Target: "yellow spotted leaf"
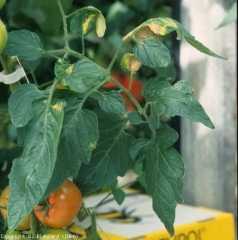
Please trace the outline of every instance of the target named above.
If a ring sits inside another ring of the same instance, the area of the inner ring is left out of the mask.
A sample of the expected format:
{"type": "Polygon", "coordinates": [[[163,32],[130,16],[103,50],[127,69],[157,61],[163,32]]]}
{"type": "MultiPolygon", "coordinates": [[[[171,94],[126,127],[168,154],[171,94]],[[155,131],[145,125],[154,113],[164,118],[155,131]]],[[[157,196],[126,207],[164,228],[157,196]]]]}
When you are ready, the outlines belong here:
{"type": "Polygon", "coordinates": [[[85,18],[83,23],[82,26],[82,32],[84,36],[88,34],[92,29],[94,24],[93,21],[95,20],[96,14],[92,13],[91,14],[86,17],[88,18],[85,18]]]}
{"type": "Polygon", "coordinates": [[[74,16],[70,22],[70,28],[72,32],[77,34],[81,36],[85,36],[90,32],[96,29],[96,33],[98,37],[102,37],[104,35],[106,27],[105,19],[101,12],[101,11],[96,8],[92,7],[88,7],[84,8],[74,16]]]}
{"type": "Polygon", "coordinates": [[[61,113],[63,109],[63,107],[57,103],[52,106],[53,108],[54,109],[59,112],[61,113]]]}
{"type": "Polygon", "coordinates": [[[154,33],[150,27],[146,25],[144,26],[136,32],[135,36],[137,40],[141,41],[145,39],[153,36],[154,34],[154,33]]]}

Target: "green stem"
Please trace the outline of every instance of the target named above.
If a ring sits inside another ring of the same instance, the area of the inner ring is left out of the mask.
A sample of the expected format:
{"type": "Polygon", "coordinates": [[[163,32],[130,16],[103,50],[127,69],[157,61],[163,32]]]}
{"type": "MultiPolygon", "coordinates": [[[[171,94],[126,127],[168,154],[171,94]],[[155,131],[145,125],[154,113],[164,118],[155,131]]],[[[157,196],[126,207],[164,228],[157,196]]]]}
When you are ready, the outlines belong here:
{"type": "MultiPolygon", "coordinates": [[[[91,214],[87,207],[86,207],[84,203],[83,204],[78,214],[77,215],[77,219],[81,222],[82,222],[89,217],[92,219],[91,216],[91,214]]],[[[84,229],[86,236],[88,237],[92,236],[92,234],[94,229],[93,229],[91,224],[88,228],[84,229]]],[[[98,237],[100,240],[99,236],[98,237]]]]}
{"type": "MultiPolygon", "coordinates": [[[[82,222],[89,217],[91,217],[89,212],[84,203],[84,201],[82,205],[82,206],[78,214],[77,215],[77,219],[80,221],[78,222],[82,222]]],[[[91,234],[91,226],[87,227],[89,228],[84,229],[84,230],[86,234],[86,236],[90,236],[91,234]]]]}
{"type": "Polygon", "coordinates": [[[150,105],[150,103],[146,102],[146,103],[143,109],[145,113],[146,112],[147,112],[148,109],[150,105]]]}
{"type": "Polygon", "coordinates": [[[122,42],[118,49],[117,50],[117,51],[114,56],[107,69],[108,72],[111,72],[111,70],[118,56],[118,55],[122,48],[124,44],[124,42],[122,42]]]}
{"type": "Polygon", "coordinates": [[[0,56],[0,60],[6,74],[9,74],[14,72],[15,71],[18,64],[17,60],[14,58],[6,55],[2,55],[2,53],[0,56]]]}
{"type": "Polygon", "coordinates": [[[85,49],[84,40],[84,36],[81,37],[82,43],[82,55],[85,55],[85,49]]]}
{"type": "Polygon", "coordinates": [[[44,130],[45,128],[44,135],[44,139],[46,135],[46,131],[47,127],[46,127],[48,120],[48,113],[51,105],[54,92],[55,89],[57,84],[60,80],[61,79],[55,79],[52,85],[51,86],[49,91],[49,95],[46,107],[46,111],[44,123],[44,130]]]}
{"type": "MultiPolygon", "coordinates": [[[[63,25],[64,33],[65,47],[63,48],[68,49],[69,49],[69,38],[67,26],[66,16],[60,0],[57,0],[57,3],[62,17],[63,25]]],[[[65,57],[67,57],[67,52],[64,54],[66,54],[65,57]]]]}
{"type": "MultiPolygon", "coordinates": [[[[101,82],[101,83],[97,85],[93,88],[87,93],[85,95],[79,105],[77,109],[74,114],[74,116],[77,116],[78,112],[80,112],[82,110],[83,106],[83,105],[87,99],[93,92],[97,90],[107,82],[108,80],[105,79],[105,80],[101,82]]],[[[72,120],[73,122],[74,117],[72,117],[68,124],[64,127],[64,131],[67,131],[67,128],[71,126],[72,120]]],[[[61,139],[64,134],[63,132],[61,135],[61,139]]]]}
{"type": "Polygon", "coordinates": [[[61,79],[55,79],[51,87],[50,88],[50,92],[48,100],[48,106],[50,106],[52,101],[52,99],[56,86],[61,79]]]}
{"type": "Polygon", "coordinates": [[[139,103],[130,91],[130,90],[126,88],[120,83],[118,81],[111,77],[111,81],[117,85],[119,89],[120,89],[128,95],[131,100],[135,105],[139,113],[143,115],[148,122],[148,117],[146,112],[144,110],[140,105],[139,103]]]}
{"type": "Polygon", "coordinates": [[[91,209],[93,208],[90,209],[92,224],[92,239],[96,239],[99,240],[101,239],[97,232],[96,216],[95,208],[91,209]]]}
{"type": "MultiPolygon", "coordinates": [[[[0,54],[0,61],[3,67],[6,74],[10,74],[14,72],[15,72],[16,68],[18,65],[18,63],[16,59],[12,57],[0,54]]],[[[10,88],[13,93],[20,85],[20,83],[18,80],[17,82],[10,84],[10,88]]]]}
{"type": "Polygon", "coordinates": [[[86,10],[89,9],[100,12],[100,10],[96,8],[91,6],[86,6],[88,7],[84,7],[80,8],[73,12],[68,15],[66,15],[66,18],[69,18],[75,15],[80,12],[84,11],[86,8],[86,10]]]}
{"type": "Polygon", "coordinates": [[[133,72],[131,72],[130,77],[129,88],[128,88],[131,92],[133,80],[133,72]]]}
{"type": "Polygon", "coordinates": [[[50,86],[53,82],[53,80],[48,82],[47,82],[40,85],[37,85],[38,89],[42,89],[48,86],[49,84],[50,86]]]}
{"type": "Polygon", "coordinates": [[[80,59],[87,58],[83,55],[82,54],[70,49],[59,49],[57,50],[44,51],[41,55],[42,58],[47,57],[53,57],[58,58],[58,56],[62,56],[66,54],[68,54],[77,58],[80,59]]]}
{"type": "MultiPolygon", "coordinates": [[[[98,204],[94,207],[95,209],[99,207],[111,194],[112,196],[112,191],[110,191],[98,204]]],[[[136,180],[129,182],[125,184],[118,188],[121,189],[125,187],[129,186],[135,183],[136,182],[138,181],[136,180]]]]}
{"type": "Polygon", "coordinates": [[[99,84],[97,85],[93,88],[87,93],[86,93],[81,102],[79,106],[80,109],[82,109],[83,105],[89,96],[96,91],[105,84],[108,80],[105,80],[103,81],[99,84]]]}
{"type": "Polygon", "coordinates": [[[87,58],[82,54],[70,49],[69,52],[70,55],[75,57],[79,59],[87,59],[90,60],[87,58]]]}
{"type": "Polygon", "coordinates": [[[33,212],[31,212],[30,215],[30,224],[31,230],[30,231],[32,235],[33,238],[36,239],[36,218],[33,212]]]}
{"type": "Polygon", "coordinates": [[[69,18],[73,16],[82,11],[85,11],[83,10],[89,7],[82,7],[84,8],[77,9],[77,10],[73,12],[68,15],[66,15],[66,18],[69,18]]]}
{"type": "Polygon", "coordinates": [[[64,55],[67,51],[64,49],[59,49],[57,50],[44,51],[41,55],[41,58],[48,57],[52,57],[58,59],[60,58],[57,56],[61,56],[64,55]]]}

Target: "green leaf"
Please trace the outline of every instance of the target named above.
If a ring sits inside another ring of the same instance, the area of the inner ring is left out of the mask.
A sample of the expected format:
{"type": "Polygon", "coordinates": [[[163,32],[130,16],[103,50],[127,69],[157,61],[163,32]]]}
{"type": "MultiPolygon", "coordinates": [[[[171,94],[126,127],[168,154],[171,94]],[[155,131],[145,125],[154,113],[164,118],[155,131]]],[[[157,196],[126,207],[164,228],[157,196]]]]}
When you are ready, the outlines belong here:
{"type": "Polygon", "coordinates": [[[70,67],[67,70],[68,74],[65,78],[65,84],[72,89],[80,93],[85,93],[87,92],[97,85],[101,83],[107,78],[109,78],[108,74],[107,73],[104,69],[100,67],[96,64],[87,59],[83,59],[83,60],[78,61],[70,67]]]}
{"type": "Polygon", "coordinates": [[[179,82],[172,86],[160,89],[155,87],[160,87],[160,84],[154,85],[149,86],[151,87],[146,87],[146,91],[145,97],[151,101],[151,110],[153,115],[158,119],[160,115],[166,114],[170,116],[174,116],[177,115],[188,119],[192,121],[195,121],[203,123],[206,126],[210,128],[214,128],[213,124],[201,105],[192,95],[193,91],[191,87],[189,86],[188,82],[184,80],[180,80],[179,82]]]}
{"type": "Polygon", "coordinates": [[[26,125],[31,119],[33,116],[33,111],[32,104],[35,99],[41,95],[41,93],[34,84],[22,84],[16,91],[12,93],[9,99],[8,106],[9,104],[9,112],[11,116],[12,123],[17,127],[21,127],[26,125]]]}
{"type": "Polygon", "coordinates": [[[121,205],[123,202],[126,196],[125,192],[121,189],[119,188],[115,189],[111,189],[113,190],[111,191],[114,197],[114,198],[118,204],[119,205],[121,205]]]}
{"type": "Polygon", "coordinates": [[[123,114],[125,114],[125,108],[123,100],[121,95],[118,91],[112,90],[108,92],[94,92],[91,97],[92,97],[97,100],[98,100],[99,105],[103,111],[110,113],[123,114]]]}
{"type": "Polygon", "coordinates": [[[170,82],[168,81],[171,79],[163,76],[158,75],[160,76],[158,76],[151,78],[148,81],[147,80],[143,86],[142,93],[148,103],[150,102],[154,102],[158,101],[158,99],[162,91],[167,88],[170,88],[171,86],[170,82]]]}
{"type": "Polygon", "coordinates": [[[171,87],[171,89],[182,92],[188,95],[192,95],[194,92],[193,88],[190,85],[188,81],[184,80],[181,80],[175,84],[171,87]]]}
{"type": "Polygon", "coordinates": [[[16,31],[11,31],[8,35],[8,41],[6,46],[3,52],[3,54],[13,56],[17,56],[21,59],[26,60],[35,60],[40,58],[41,54],[43,51],[41,41],[38,35],[33,32],[26,30],[14,30],[16,31]]]}
{"type": "Polygon", "coordinates": [[[148,119],[148,125],[150,129],[151,129],[154,133],[156,129],[159,128],[160,128],[160,123],[159,116],[157,116],[157,113],[152,111],[148,119]]]}
{"type": "Polygon", "coordinates": [[[148,139],[140,138],[138,139],[136,139],[132,142],[129,153],[130,153],[131,158],[137,162],[139,162],[143,160],[144,156],[144,155],[143,151],[145,147],[146,147],[148,143],[148,139]]]}
{"type": "Polygon", "coordinates": [[[178,135],[176,131],[172,128],[166,124],[161,122],[159,123],[160,127],[156,130],[155,140],[158,145],[161,149],[164,149],[168,148],[174,144],[178,139],[178,135]]]}
{"type": "Polygon", "coordinates": [[[60,144],[60,154],[64,155],[67,160],[71,162],[76,161],[82,162],[86,164],[90,162],[92,151],[96,148],[99,136],[98,126],[98,122],[96,114],[92,111],[88,110],[83,110],[76,106],[66,108],[65,116],[60,144]]]}
{"type": "Polygon", "coordinates": [[[182,193],[181,188],[182,184],[182,180],[184,173],[184,165],[183,161],[180,156],[175,149],[172,148],[160,150],[155,141],[151,140],[146,149],[146,159],[144,162],[145,177],[147,189],[148,194],[152,195],[153,204],[153,208],[155,212],[164,224],[167,230],[171,236],[174,234],[174,230],[173,226],[175,218],[175,210],[177,203],[182,203],[182,193]]]}
{"type": "Polygon", "coordinates": [[[70,23],[70,28],[72,32],[81,36],[85,36],[90,32],[95,29],[98,36],[98,37],[102,37],[104,35],[106,27],[104,15],[103,17],[102,13],[98,9],[91,6],[83,8],[72,18],[72,19],[70,23]]]}
{"type": "Polygon", "coordinates": [[[97,117],[95,113],[89,110],[82,110],[79,106],[80,102],[75,101],[65,108],[65,115],[57,155],[57,159],[52,177],[47,189],[43,197],[47,197],[52,190],[57,188],[65,179],[71,177],[75,178],[83,162],[87,164],[91,159],[92,152],[96,147],[99,136],[98,127],[97,117]]]}
{"type": "Polygon", "coordinates": [[[142,117],[142,115],[137,111],[133,111],[135,112],[131,112],[127,114],[128,117],[131,124],[134,125],[139,125],[143,123],[145,123],[147,122],[143,120],[142,117]]]}
{"type": "Polygon", "coordinates": [[[61,59],[58,59],[55,65],[54,70],[55,75],[58,79],[62,79],[64,77],[68,74],[67,70],[71,65],[68,59],[64,58],[59,58],[61,59]]]}
{"type": "Polygon", "coordinates": [[[223,27],[231,23],[236,21],[237,19],[237,2],[234,2],[228,12],[227,15],[219,25],[217,28],[223,27]]]}
{"type": "Polygon", "coordinates": [[[142,162],[140,163],[135,165],[134,169],[133,170],[134,173],[138,175],[137,179],[136,177],[137,180],[141,185],[144,189],[147,189],[147,187],[145,179],[145,175],[143,169],[143,164],[142,162]]]}
{"type": "Polygon", "coordinates": [[[34,73],[35,69],[36,70],[40,63],[41,62],[39,58],[38,60],[28,61],[26,61],[22,62],[22,66],[24,69],[26,73],[34,73]]]}
{"type": "MultiPolygon", "coordinates": [[[[206,47],[201,43],[199,41],[195,40],[195,39],[192,35],[188,34],[186,34],[186,36],[184,32],[185,37],[186,41],[195,48],[205,54],[218,58],[225,60],[227,60],[227,58],[225,57],[220,56],[216,54],[206,47]]],[[[185,29],[184,30],[185,32],[185,29]]]]}
{"type": "MultiPolygon", "coordinates": [[[[46,0],[34,0],[35,2],[38,6],[43,12],[45,16],[45,20],[49,23],[51,27],[55,32],[59,30],[59,29],[62,24],[62,17],[60,12],[59,7],[56,0],[52,1],[46,0]]],[[[67,13],[70,8],[72,4],[73,0],[61,0],[62,7],[65,14],[67,13]]]]}
{"type": "MultiPolygon", "coordinates": [[[[133,171],[136,175],[143,175],[144,174],[143,167],[143,163],[138,163],[134,166],[133,171]]],[[[146,147],[149,141],[148,139],[147,142],[146,147]]]]}
{"type": "Polygon", "coordinates": [[[205,54],[215,57],[223,59],[228,59],[218,55],[205,46],[200,42],[195,39],[195,37],[190,34],[180,23],[173,19],[165,17],[162,17],[158,18],[153,18],[144,22],[142,26],[149,26],[150,28],[155,34],[164,36],[173,31],[177,31],[177,39],[181,41],[183,35],[184,37],[188,43],[198,50],[205,54]]]}
{"type": "Polygon", "coordinates": [[[98,110],[96,113],[98,117],[99,125],[99,140],[96,148],[93,153],[90,163],[86,165],[84,163],[81,167],[77,177],[75,181],[81,190],[83,195],[87,195],[100,189],[105,186],[109,185],[114,181],[117,176],[124,176],[128,169],[132,168],[134,164],[129,155],[129,149],[132,141],[132,137],[123,132],[127,122],[127,118],[123,117],[124,116],[104,112],[98,110]]]}
{"type": "Polygon", "coordinates": [[[48,105],[47,99],[40,99],[34,102],[33,106],[34,110],[34,116],[25,128],[25,137],[23,153],[21,157],[14,160],[10,175],[9,174],[10,184],[10,192],[8,206],[8,227],[10,231],[16,228],[19,222],[25,218],[32,210],[36,204],[38,204],[45,192],[52,175],[55,165],[57,154],[58,143],[62,125],[64,113],[63,109],[65,104],[63,101],[55,101],[52,105],[48,105]]]}
{"type": "Polygon", "coordinates": [[[67,106],[78,104],[80,103],[78,101],[83,99],[84,95],[70,89],[66,87],[62,84],[62,82],[61,80],[59,84],[57,84],[57,88],[54,91],[53,99],[62,99],[66,101],[67,102],[67,106]]]}
{"type": "Polygon", "coordinates": [[[146,66],[153,68],[161,67],[165,67],[169,65],[170,61],[170,53],[168,49],[163,43],[159,41],[154,38],[148,38],[144,40],[137,43],[133,50],[133,53],[138,60],[143,64],[146,66]]]}

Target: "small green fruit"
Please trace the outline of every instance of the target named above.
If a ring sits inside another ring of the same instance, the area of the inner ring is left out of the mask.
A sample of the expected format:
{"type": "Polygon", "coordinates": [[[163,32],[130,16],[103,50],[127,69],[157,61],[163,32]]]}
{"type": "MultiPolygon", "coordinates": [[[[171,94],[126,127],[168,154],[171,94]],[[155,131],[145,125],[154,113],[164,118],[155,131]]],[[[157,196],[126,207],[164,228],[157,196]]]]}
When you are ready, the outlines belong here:
{"type": "Polygon", "coordinates": [[[7,36],[8,36],[6,28],[2,21],[0,19],[0,53],[2,52],[6,45],[7,41],[7,36]]]}
{"type": "Polygon", "coordinates": [[[6,0],[0,0],[0,10],[5,4],[6,0]]]}

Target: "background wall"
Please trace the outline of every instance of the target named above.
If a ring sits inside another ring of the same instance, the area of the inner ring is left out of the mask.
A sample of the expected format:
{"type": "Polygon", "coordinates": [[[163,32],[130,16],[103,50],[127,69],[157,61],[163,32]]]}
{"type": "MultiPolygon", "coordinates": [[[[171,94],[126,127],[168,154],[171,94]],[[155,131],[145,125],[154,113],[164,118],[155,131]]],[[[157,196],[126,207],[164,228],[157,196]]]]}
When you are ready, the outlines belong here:
{"type": "Polygon", "coordinates": [[[182,120],[181,135],[181,152],[186,164],[186,171],[184,193],[185,203],[196,205],[200,205],[232,212],[236,214],[236,205],[237,201],[235,189],[236,189],[236,164],[237,142],[236,138],[237,128],[236,95],[237,91],[236,54],[236,23],[233,23],[219,29],[215,29],[220,23],[226,15],[228,10],[234,1],[220,0],[203,0],[197,1],[183,0],[181,3],[181,23],[187,30],[206,46],[216,53],[229,59],[226,61],[207,56],[192,48],[183,40],[181,44],[180,55],[181,79],[188,79],[195,90],[195,95],[215,125],[215,130],[212,130],[200,124],[182,120]]]}

